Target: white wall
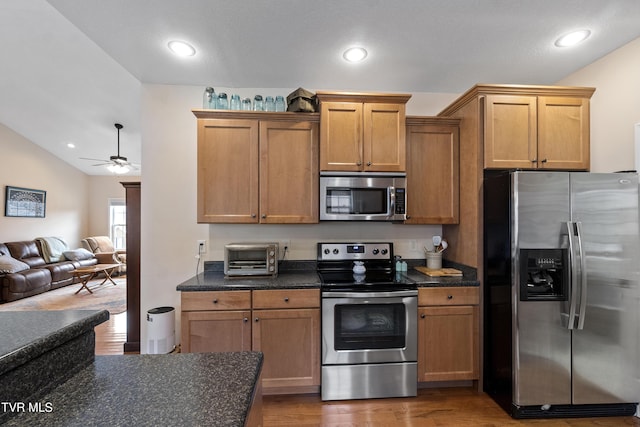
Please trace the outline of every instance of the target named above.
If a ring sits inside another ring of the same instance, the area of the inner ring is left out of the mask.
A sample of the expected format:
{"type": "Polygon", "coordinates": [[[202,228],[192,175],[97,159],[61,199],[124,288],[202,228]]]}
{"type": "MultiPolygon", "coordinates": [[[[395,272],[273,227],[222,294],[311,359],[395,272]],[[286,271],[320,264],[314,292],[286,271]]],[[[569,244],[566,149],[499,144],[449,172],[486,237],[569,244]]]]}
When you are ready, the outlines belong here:
{"type": "Polygon", "coordinates": [[[88,227],[87,236],[95,236],[104,235],[109,236],[109,225],[110,221],[109,214],[109,199],[120,199],[124,201],[126,196],[125,189],[120,182],[136,182],[140,181],[140,177],[129,176],[105,175],[100,176],[88,176],[89,188],[88,202],[89,208],[88,227]]]}
{"type": "Polygon", "coordinates": [[[31,240],[37,237],[52,236],[62,237],[72,247],[80,247],[80,241],[88,231],[88,201],[89,188],[87,175],[71,166],[0,123],[0,153],[2,153],[2,164],[0,168],[0,183],[2,195],[2,210],[5,205],[5,185],[46,190],[46,207],[45,218],[27,218],[5,217],[3,211],[0,215],[0,242],[31,240]]]}
{"type": "Polygon", "coordinates": [[[634,136],[634,128],[636,123],[640,122],[640,37],[599,60],[559,81],[558,85],[585,86],[595,87],[596,90],[591,100],[591,171],[596,172],[608,172],[635,169],[634,136]]]}

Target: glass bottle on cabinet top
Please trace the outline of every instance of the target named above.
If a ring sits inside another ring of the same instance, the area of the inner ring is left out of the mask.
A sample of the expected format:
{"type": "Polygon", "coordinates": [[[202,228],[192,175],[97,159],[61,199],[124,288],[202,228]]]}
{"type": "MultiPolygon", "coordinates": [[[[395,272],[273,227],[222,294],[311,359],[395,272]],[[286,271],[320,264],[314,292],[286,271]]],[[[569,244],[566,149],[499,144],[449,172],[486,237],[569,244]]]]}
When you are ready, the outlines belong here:
{"type": "Polygon", "coordinates": [[[218,96],[218,103],[217,108],[220,109],[225,110],[229,109],[229,105],[227,95],[226,93],[220,93],[218,96]]]}
{"type": "Polygon", "coordinates": [[[206,109],[215,109],[216,105],[217,97],[215,93],[214,88],[210,87],[206,87],[203,96],[203,108],[206,109]]]}

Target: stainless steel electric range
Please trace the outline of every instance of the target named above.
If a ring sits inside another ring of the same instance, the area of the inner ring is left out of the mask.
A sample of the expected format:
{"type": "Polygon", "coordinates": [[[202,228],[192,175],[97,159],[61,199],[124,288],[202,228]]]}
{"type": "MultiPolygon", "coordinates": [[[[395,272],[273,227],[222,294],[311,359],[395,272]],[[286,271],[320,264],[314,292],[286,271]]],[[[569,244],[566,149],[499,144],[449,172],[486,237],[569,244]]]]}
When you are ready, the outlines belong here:
{"type": "Polygon", "coordinates": [[[322,373],[321,394],[322,400],[333,400],[417,396],[417,286],[401,273],[396,273],[394,266],[393,242],[367,242],[363,243],[317,243],[317,267],[321,282],[322,328],[322,373]]]}

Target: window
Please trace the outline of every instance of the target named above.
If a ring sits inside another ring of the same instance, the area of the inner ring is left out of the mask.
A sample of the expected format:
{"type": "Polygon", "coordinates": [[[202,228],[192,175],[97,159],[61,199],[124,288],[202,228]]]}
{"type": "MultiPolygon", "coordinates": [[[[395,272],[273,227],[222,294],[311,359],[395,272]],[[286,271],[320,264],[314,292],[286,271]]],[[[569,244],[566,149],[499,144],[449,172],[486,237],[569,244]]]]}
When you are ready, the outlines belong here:
{"type": "Polygon", "coordinates": [[[126,249],[126,205],[124,199],[109,199],[109,221],[110,237],[114,245],[115,249],[126,249]]]}

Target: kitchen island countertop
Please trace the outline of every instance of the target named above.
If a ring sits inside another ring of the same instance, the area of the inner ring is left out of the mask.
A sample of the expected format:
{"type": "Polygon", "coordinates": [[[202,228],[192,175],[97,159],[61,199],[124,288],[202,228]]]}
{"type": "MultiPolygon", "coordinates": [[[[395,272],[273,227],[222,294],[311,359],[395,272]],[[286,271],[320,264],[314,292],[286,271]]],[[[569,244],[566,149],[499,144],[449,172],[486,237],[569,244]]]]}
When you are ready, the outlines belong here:
{"type": "Polygon", "coordinates": [[[263,359],[262,352],[236,352],[232,353],[206,353],[151,355],[96,356],[94,363],[86,367],[66,382],[38,400],[40,411],[24,411],[9,420],[7,425],[16,426],[158,425],[244,426],[251,407],[254,388],[259,377],[263,359]]]}
{"type": "Polygon", "coordinates": [[[110,318],[107,310],[66,310],[64,311],[18,311],[0,312],[0,321],[3,331],[3,336],[0,342],[0,375],[44,354],[88,330],[92,330],[95,326],[104,322],[110,318]]]}

